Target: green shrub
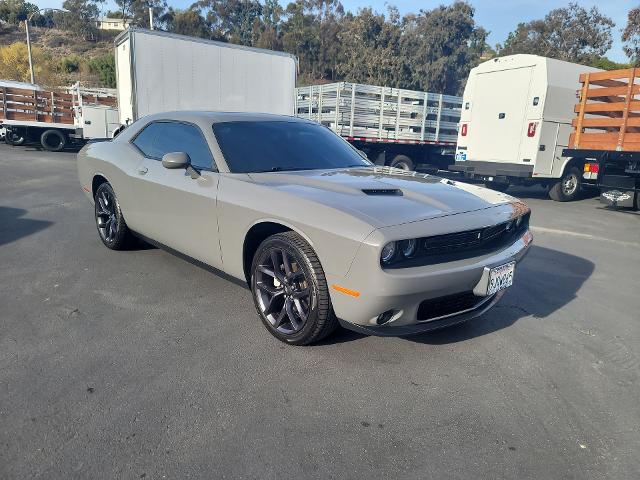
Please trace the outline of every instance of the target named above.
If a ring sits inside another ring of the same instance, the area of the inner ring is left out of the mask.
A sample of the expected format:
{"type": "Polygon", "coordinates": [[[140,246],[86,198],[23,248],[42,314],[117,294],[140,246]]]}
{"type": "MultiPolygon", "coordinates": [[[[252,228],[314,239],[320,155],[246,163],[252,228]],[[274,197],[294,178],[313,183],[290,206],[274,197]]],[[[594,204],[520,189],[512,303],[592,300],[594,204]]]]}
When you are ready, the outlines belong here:
{"type": "Polygon", "coordinates": [[[103,87],[114,88],[116,87],[115,58],[112,54],[108,54],[91,59],[88,63],[90,73],[97,74],[103,87]]]}

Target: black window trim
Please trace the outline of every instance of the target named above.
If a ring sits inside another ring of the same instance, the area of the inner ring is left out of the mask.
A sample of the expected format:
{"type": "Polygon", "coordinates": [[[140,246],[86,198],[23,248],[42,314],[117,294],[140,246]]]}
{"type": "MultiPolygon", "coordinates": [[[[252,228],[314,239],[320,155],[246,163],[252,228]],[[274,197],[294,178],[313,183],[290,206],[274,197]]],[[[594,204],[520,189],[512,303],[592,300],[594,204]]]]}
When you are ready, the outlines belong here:
{"type": "Polygon", "coordinates": [[[159,161],[163,158],[154,157],[146,154],[134,143],[138,136],[148,127],[153,124],[162,123],[168,123],[181,124],[194,127],[200,134],[211,156],[212,164],[212,168],[206,168],[191,166],[199,171],[205,171],[217,173],[219,172],[213,152],[202,130],[198,125],[191,122],[181,120],[169,119],[160,119],[158,120],[153,120],[144,125],[129,141],[130,144],[139,151],[142,156],[148,159],[159,161]]]}

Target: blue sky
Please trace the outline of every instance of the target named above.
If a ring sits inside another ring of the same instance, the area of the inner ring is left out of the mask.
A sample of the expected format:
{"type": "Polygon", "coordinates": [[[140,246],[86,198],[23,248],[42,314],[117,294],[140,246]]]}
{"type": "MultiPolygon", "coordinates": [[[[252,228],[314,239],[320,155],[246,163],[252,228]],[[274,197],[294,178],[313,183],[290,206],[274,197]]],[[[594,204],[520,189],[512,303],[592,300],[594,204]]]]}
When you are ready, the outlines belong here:
{"type": "MultiPolygon", "coordinates": [[[[476,18],[477,22],[491,32],[488,40],[491,45],[504,41],[509,32],[513,30],[517,23],[543,17],[550,9],[566,6],[569,0],[472,0],[470,2],[476,8],[476,18]]],[[[613,32],[614,44],[608,55],[613,61],[626,61],[620,40],[621,30],[626,23],[626,15],[629,10],[640,4],[639,0],[576,0],[579,4],[585,7],[597,6],[601,12],[612,18],[616,24],[613,32]]],[[[341,0],[346,9],[354,11],[363,7],[370,6],[379,11],[385,11],[387,3],[396,5],[402,13],[416,12],[421,9],[430,9],[442,4],[448,4],[453,2],[445,0],[395,0],[391,1],[379,0],[341,0]]],[[[60,7],[63,0],[35,0],[37,4],[43,7],[60,7]]],[[[168,0],[168,3],[178,8],[186,8],[195,0],[168,0]]],[[[113,2],[109,1],[105,6],[105,11],[113,7],[113,2]]],[[[284,5],[287,0],[280,0],[284,5]]]]}

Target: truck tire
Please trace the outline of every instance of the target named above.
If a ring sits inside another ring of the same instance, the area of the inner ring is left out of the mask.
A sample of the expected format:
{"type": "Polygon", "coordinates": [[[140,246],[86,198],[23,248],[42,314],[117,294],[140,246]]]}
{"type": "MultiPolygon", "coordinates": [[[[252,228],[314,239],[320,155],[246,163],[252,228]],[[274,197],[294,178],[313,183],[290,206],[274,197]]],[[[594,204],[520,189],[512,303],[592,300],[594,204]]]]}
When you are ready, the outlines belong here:
{"type": "Polygon", "coordinates": [[[567,169],[559,180],[550,185],[549,196],[552,200],[560,202],[566,202],[576,200],[580,195],[582,188],[582,173],[579,168],[574,166],[567,169]]]}
{"type": "Polygon", "coordinates": [[[413,161],[409,157],[405,155],[399,154],[394,157],[390,164],[391,167],[397,168],[408,171],[412,171],[416,169],[413,161]]]}
{"type": "Polygon", "coordinates": [[[57,152],[62,151],[65,147],[67,143],[66,135],[58,130],[50,129],[42,133],[40,140],[41,144],[44,149],[48,151],[57,152]]]}
{"type": "Polygon", "coordinates": [[[7,130],[5,137],[5,142],[9,145],[16,146],[20,146],[24,144],[26,139],[26,135],[22,132],[13,130],[7,130]]]}
{"type": "Polygon", "coordinates": [[[502,193],[506,192],[510,185],[509,183],[503,183],[491,181],[487,181],[484,185],[488,188],[502,193]]]}

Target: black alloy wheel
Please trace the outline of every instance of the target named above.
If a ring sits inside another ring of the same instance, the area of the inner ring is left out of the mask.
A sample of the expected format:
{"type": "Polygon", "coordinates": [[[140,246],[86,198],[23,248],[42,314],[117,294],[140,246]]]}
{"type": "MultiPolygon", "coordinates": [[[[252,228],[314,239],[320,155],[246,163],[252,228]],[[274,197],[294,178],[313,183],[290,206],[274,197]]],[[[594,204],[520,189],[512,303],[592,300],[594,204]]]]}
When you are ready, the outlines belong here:
{"type": "Polygon", "coordinates": [[[330,334],[338,325],[330,302],[327,284],[322,268],[314,250],[301,236],[294,232],[284,232],[272,236],[263,241],[254,256],[252,266],[251,287],[257,312],[267,329],[277,338],[284,342],[296,345],[305,345],[318,341],[330,334]]]}
{"type": "Polygon", "coordinates": [[[113,250],[120,250],[125,248],[129,243],[132,237],[123,216],[114,191],[109,183],[103,183],[97,189],[94,197],[96,226],[100,237],[104,245],[113,250]]]}

